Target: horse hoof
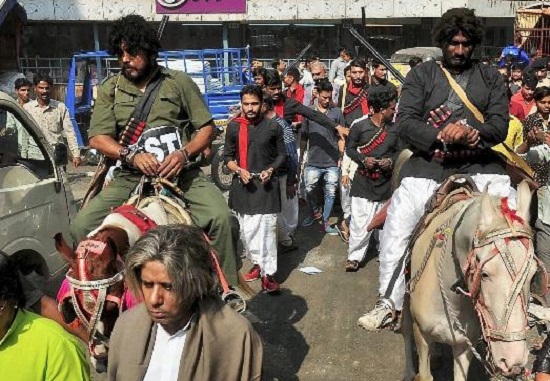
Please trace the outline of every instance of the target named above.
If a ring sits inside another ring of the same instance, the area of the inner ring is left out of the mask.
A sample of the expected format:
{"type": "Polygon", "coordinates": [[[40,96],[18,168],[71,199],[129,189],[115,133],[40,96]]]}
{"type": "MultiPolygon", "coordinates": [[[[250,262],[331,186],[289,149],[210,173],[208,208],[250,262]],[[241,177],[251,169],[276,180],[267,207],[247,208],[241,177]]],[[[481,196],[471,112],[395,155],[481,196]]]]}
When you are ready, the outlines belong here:
{"type": "Polygon", "coordinates": [[[229,292],[222,295],[222,300],[230,307],[235,311],[242,314],[246,309],[246,302],[242,296],[238,293],[234,291],[229,291],[229,292]]]}

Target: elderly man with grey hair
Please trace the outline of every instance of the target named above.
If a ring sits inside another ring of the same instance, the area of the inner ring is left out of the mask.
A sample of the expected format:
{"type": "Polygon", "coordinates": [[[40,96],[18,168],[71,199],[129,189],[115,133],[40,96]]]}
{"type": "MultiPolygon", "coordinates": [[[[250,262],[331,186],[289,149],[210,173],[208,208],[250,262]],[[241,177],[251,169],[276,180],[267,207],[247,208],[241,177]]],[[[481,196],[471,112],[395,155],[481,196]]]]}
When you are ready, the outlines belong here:
{"type": "Polygon", "coordinates": [[[261,340],[248,321],[223,303],[218,295],[217,281],[211,261],[210,248],[199,228],[180,225],[167,225],[150,230],[135,243],[126,256],[126,267],[127,281],[131,289],[143,302],[122,315],[117,322],[111,337],[108,365],[108,380],[177,381],[204,380],[243,381],[260,380],[263,354],[261,340]]]}

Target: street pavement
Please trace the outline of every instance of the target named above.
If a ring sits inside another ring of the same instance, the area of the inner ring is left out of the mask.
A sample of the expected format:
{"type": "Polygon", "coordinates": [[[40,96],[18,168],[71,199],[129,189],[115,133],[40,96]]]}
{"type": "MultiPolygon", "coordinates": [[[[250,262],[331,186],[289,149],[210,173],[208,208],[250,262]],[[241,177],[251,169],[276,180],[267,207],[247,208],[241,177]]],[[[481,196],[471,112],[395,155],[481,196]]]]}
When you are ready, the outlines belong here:
{"type": "MultiPolygon", "coordinates": [[[[370,250],[365,265],[356,273],[347,273],[343,270],[348,246],[337,236],[328,236],[321,232],[320,224],[305,228],[299,227],[294,240],[299,249],[279,256],[277,278],[282,284],[282,291],[277,295],[267,295],[259,293],[248,301],[248,309],[244,314],[251,322],[262,338],[264,345],[264,379],[283,381],[301,380],[306,381],[397,381],[401,379],[404,368],[404,353],[402,336],[389,331],[369,333],[361,329],[356,323],[357,319],[374,305],[377,298],[378,276],[378,266],[375,250],[370,250]],[[306,266],[313,266],[323,271],[316,275],[309,275],[297,270],[306,266]]],[[[75,197],[82,197],[89,179],[86,174],[93,171],[94,167],[82,167],[75,170],[71,168],[69,176],[75,197]]],[[[452,378],[452,365],[447,358],[433,363],[435,381],[446,381],[452,378]]],[[[93,380],[102,381],[107,379],[105,375],[93,374],[93,380]]],[[[258,280],[250,284],[254,290],[260,291],[260,285],[258,280]]],[[[474,375],[469,380],[481,381],[488,378],[474,375]]],[[[251,264],[245,259],[243,270],[248,270],[251,264]]],[[[306,217],[303,207],[300,218],[306,217]]],[[[338,215],[338,208],[333,215],[338,215]]]]}

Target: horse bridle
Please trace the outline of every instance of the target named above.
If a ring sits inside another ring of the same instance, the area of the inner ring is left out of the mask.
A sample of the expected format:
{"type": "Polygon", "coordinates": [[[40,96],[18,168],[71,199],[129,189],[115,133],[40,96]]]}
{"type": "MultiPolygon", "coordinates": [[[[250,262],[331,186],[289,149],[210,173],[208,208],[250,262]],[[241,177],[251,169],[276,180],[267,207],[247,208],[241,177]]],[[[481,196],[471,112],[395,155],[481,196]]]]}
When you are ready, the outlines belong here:
{"type": "MultiPolygon", "coordinates": [[[[526,301],[528,297],[528,291],[523,292],[533,261],[540,267],[541,263],[534,254],[534,249],[530,242],[532,238],[532,233],[530,229],[513,227],[511,219],[505,216],[509,227],[481,236],[478,228],[465,264],[461,267],[456,254],[456,233],[462,222],[467,212],[475,203],[470,202],[461,212],[452,235],[452,256],[455,266],[461,277],[452,288],[452,290],[471,299],[480,322],[483,338],[487,344],[492,340],[496,340],[509,342],[526,340],[527,324],[524,330],[509,333],[506,328],[510,318],[514,304],[518,296],[522,299],[522,306],[526,306],[526,301]],[[498,255],[502,257],[509,274],[513,280],[512,291],[506,303],[506,307],[501,319],[498,318],[495,326],[485,305],[481,291],[481,280],[485,264],[498,255]],[[509,241],[518,239],[527,249],[526,260],[518,271],[508,249],[509,241]],[[477,251],[488,245],[495,245],[490,255],[481,262],[477,256],[477,251]]],[[[483,360],[466,335],[466,331],[460,323],[455,313],[450,309],[449,302],[441,281],[441,274],[439,274],[440,289],[454,323],[461,332],[465,335],[467,343],[474,355],[486,368],[490,373],[494,373],[494,368],[489,359],[492,355],[490,347],[487,348],[487,357],[483,360]]],[[[513,214],[514,219],[524,222],[513,214]]],[[[440,271],[443,263],[440,259],[440,271]]],[[[503,200],[503,206],[508,204],[503,200]]],[[[527,316],[527,311],[523,311],[527,316]]]]}
{"type": "MultiPolygon", "coordinates": [[[[529,329],[528,324],[522,331],[508,332],[506,328],[510,319],[512,311],[518,297],[522,302],[522,306],[526,306],[529,297],[528,292],[524,287],[533,263],[535,259],[533,246],[530,241],[532,240],[532,232],[528,229],[508,227],[491,233],[484,237],[480,237],[476,234],[473,245],[463,270],[464,278],[466,285],[470,281],[468,296],[473,300],[475,309],[480,319],[484,338],[488,342],[492,340],[507,341],[505,342],[521,341],[526,339],[526,333],[529,329]],[[484,266],[487,262],[500,255],[513,282],[503,314],[500,318],[496,317],[496,323],[491,317],[485,305],[481,291],[481,281],[484,266]],[[517,269],[508,247],[511,240],[519,240],[527,249],[526,256],[521,268],[517,269]],[[489,245],[494,246],[489,255],[480,262],[477,258],[476,251],[489,245]]],[[[525,308],[523,312],[527,315],[525,308]]]]}
{"type": "MultiPolygon", "coordinates": [[[[108,347],[108,338],[97,331],[99,323],[106,301],[111,301],[118,305],[120,311],[122,308],[122,297],[118,297],[108,294],[108,288],[124,280],[124,265],[121,258],[117,257],[117,273],[113,276],[106,279],[84,281],[71,277],[73,269],[66,273],[66,278],[70,285],[70,294],[72,305],[77,316],[90,333],[89,348],[92,354],[94,345],[97,340],[108,347]],[[76,296],[75,289],[84,293],[84,298],[91,298],[95,299],[94,311],[88,311],[85,306],[81,307],[76,296]],[[91,315],[89,320],[81,309],[82,308],[91,315]]],[[[79,262],[79,268],[85,268],[85,261],[90,253],[100,254],[106,249],[107,245],[105,242],[92,240],[84,240],[78,246],[76,252],[76,261],[79,262]]]]}

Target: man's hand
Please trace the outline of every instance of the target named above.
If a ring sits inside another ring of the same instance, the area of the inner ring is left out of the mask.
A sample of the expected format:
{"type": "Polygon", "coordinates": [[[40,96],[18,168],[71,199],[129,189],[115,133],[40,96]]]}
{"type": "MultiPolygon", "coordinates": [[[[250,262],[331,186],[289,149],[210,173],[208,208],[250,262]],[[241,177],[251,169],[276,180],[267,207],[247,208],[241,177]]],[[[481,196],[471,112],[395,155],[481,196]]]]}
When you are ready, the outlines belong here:
{"type": "Polygon", "coordinates": [[[286,195],[287,199],[292,199],[296,196],[297,192],[297,185],[295,184],[290,184],[292,185],[287,184],[286,189],[286,195]]]}
{"type": "Polygon", "coordinates": [[[428,118],[428,122],[431,126],[435,128],[439,128],[452,114],[451,110],[446,106],[445,105],[441,105],[441,106],[432,111],[430,111],[430,117],[428,118]]]}
{"type": "Polygon", "coordinates": [[[75,168],[80,166],[81,164],[81,158],[79,157],[73,157],[72,162],[75,168]]]}
{"type": "Polygon", "coordinates": [[[374,169],[377,165],[378,164],[376,159],[373,157],[368,157],[364,160],[364,164],[367,169],[374,169]]]}
{"type": "MultiPolygon", "coordinates": [[[[177,175],[181,170],[186,163],[185,154],[180,150],[176,150],[167,156],[163,162],[162,162],[158,168],[158,176],[165,178],[171,178],[177,175]]],[[[134,161],[135,164],[135,158],[134,161]]]]}
{"type": "Polygon", "coordinates": [[[473,149],[477,146],[480,140],[480,134],[478,130],[473,128],[471,128],[471,130],[469,134],[467,135],[467,139],[468,143],[467,144],[468,148],[473,149]]]}
{"type": "Polygon", "coordinates": [[[349,188],[350,184],[350,177],[347,175],[342,175],[341,179],[341,183],[343,187],[349,188]]]}
{"type": "Polygon", "coordinates": [[[157,176],[158,170],[160,165],[155,155],[148,153],[139,153],[135,155],[133,163],[134,167],[138,168],[141,172],[148,176],[153,177],[157,176]]]}
{"type": "Polygon", "coordinates": [[[301,122],[292,122],[291,125],[292,130],[295,131],[300,128],[301,124],[301,122]]]}
{"type": "Polygon", "coordinates": [[[246,170],[241,168],[239,172],[239,176],[243,184],[247,184],[250,182],[251,178],[250,172],[246,170]]]}
{"type": "Polygon", "coordinates": [[[546,145],[550,146],[550,134],[545,134],[545,136],[543,140],[543,141],[546,145]]]}
{"type": "Polygon", "coordinates": [[[468,137],[470,133],[471,128],[467,126],[457,123],[451,123],[444,128],[437,136],[438,140],[442,141],[448,144],[457,144],[468,145],[468,137]]]}
{"type": "Polygon", "coordinates": [[[349,133],[349,129],[343,126],[340,125],[336,127],[336,129],[338,134],[341,139],[345,139],[348,135],[349,133]]]}
{"type": "Polygon", "coordinates": [[[318,98],[319,94],[318,91],[317,86],[314,86],[312,90],[312,101],[317,98],[318,98]]]}
{"type": "Polygon", "coordinates": [[[271,176],[273,171],[272,169],[267,169],[269,170],[265,170],[260,173],[260,179],[262,184],[266,184],[269,180],[271,176]]]}
{"type": "Polygon", "coordinates": [[[387,171],[391,170],[392,166],[392,163],[390,159],[386,158],[379,160],[379,165],[382,170],[387,171]]]}

